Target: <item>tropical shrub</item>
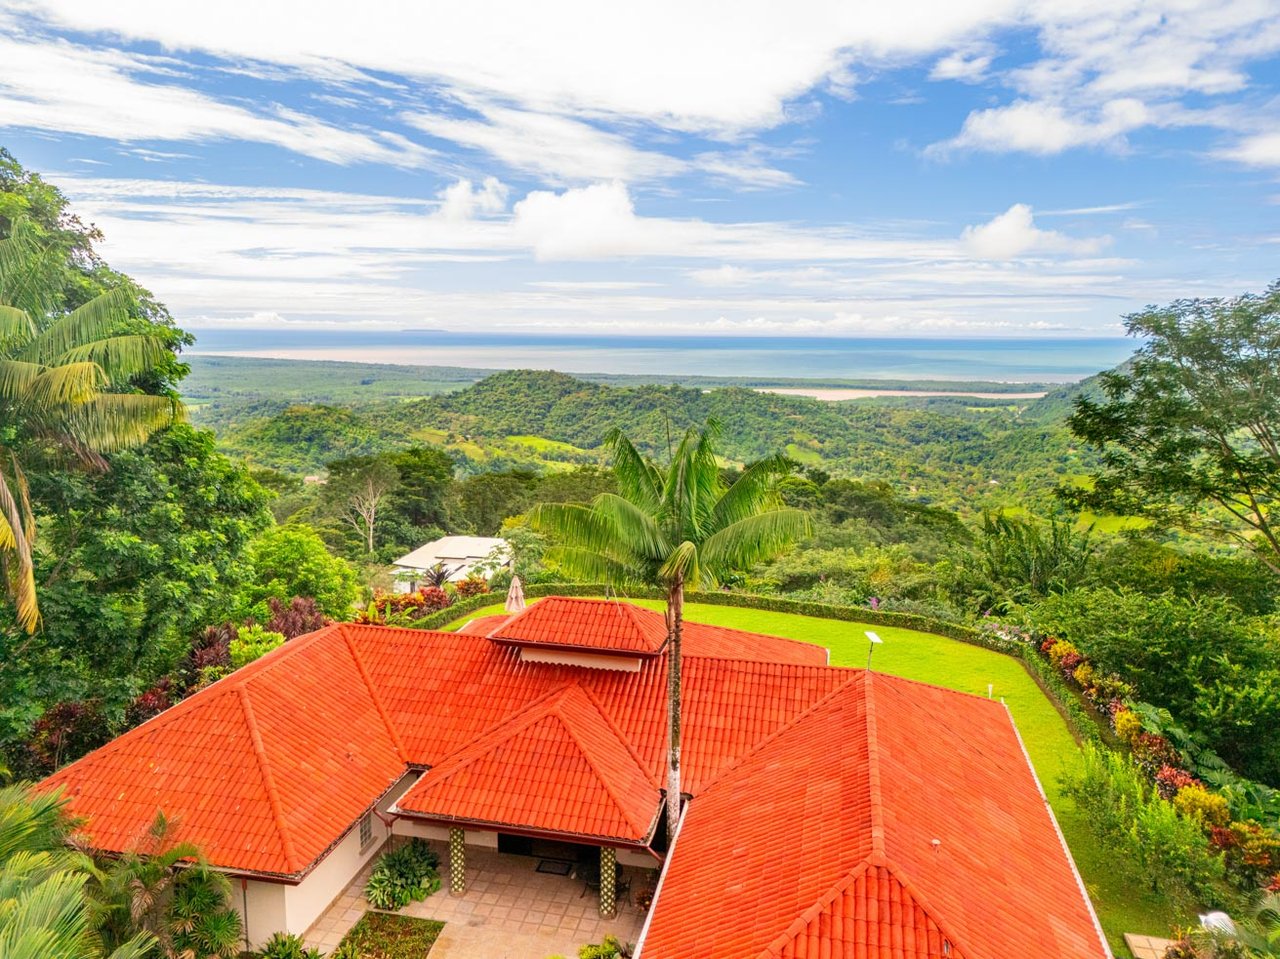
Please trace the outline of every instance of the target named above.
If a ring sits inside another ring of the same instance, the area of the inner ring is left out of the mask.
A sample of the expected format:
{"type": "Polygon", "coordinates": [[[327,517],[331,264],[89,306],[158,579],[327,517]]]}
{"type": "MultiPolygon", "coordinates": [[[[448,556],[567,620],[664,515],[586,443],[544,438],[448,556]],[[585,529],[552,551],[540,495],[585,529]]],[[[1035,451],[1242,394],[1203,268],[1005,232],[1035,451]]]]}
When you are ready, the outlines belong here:
{"type": "Polygon", "coordinates": [[[235,637],[230,644],[229,653],[232,667],[237,669],[259,658],[284,643],[287,639],[283,633],[269,630],[256,624],[249,624],[239,628],[235,637]]]}
{"type": "Polygon", "coordinates": [[[425,841],[415,838],[407,843],[381,856],[373,868],[365,889],[365,899],[376,909],[397,910],[413,902],[423,900],[440,888],[438,872],[439,858],[425,841]]]}
{"type": "Polygon", "coordinates": [[[1198,823],[1181,815],[1176,807],[1147,785],[1143,772],[1126,756],[1085,744],[1080,772],[1066,781],[1066,790],[1084,811],[1097,838],[1119,858],[1129,862],[1142,879],[1157,890],[1191,902],[1214,905],[1223,901],[1224,864],[1222,855],[1212,847],[1198,823]]]}
{"type": "Polygon", "coordinates": [[[1199,823],[1204,828],[1226,825],[1230,820],[1230,811],[1228,802],[1224,797],[1210,792],[1200,784],[1190,784],[1179,789],[1173,799],[1173,804],[1180,814],[1199,823]]]}
{"type": "Polygon", "coordinates": [[[453,597],[439,587],[425,586],[416,591],[407,593],[376,593],[366,609],[355,617],[357,622],[393,626],[415,626],[421,620],[452,605],[453,597]]]}
{"type": "Polygon", "coordinates": [[[324,959],[323,955],[319,949],[305,947],[302,937],[298,935],[277,932],[268,940],[257,954],[257,959],[324,959]]]}
{"type": "Polygon", "coordinates": [[[29,771],[39,775],[43,775],[109,741],[112,734],[100,700],[58,703],[48,709],[34,725],[27,744],[29,771]]]}
{"type": "Polygon", "coordinates": [[[1116,712],[1114,716],[1114,725],[1115,731],[1120,740],[1131,745],[1143,731],[1143,722],[1132,710],[1126,708],[1116,712]]]}
{"type": "Polygon", "coordinates": [[[267,630],[282,634],[287,640],[320,629],[328,621],[314,597],[293,596],[286,604],[274,596],[268,598],[267,603],[271,614],[266,625],[267,630]]]}
{"type": "Polygon", "coordinates": [[[630,948],[625,946],[614,936],[610,934],[605,936],[600,944],[591,944],[583,946],[578,952],[579,959],[624,959],[632,954],[630,948]]]}
{"type": "Polygon", "coordinates": [[[489,583],[482,577],[478,576],[469,576],[456,584],[457,595],[462,598],[468,598],[489,593],[490,589],[489,583]]]}

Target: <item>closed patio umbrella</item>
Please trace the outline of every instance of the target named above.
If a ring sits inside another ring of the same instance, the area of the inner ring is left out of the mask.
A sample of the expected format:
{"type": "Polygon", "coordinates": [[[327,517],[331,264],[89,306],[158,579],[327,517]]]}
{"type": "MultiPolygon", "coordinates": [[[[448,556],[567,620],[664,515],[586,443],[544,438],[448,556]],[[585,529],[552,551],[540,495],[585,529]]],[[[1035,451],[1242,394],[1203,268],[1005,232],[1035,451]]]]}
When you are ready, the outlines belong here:
{"type": "Polygon", "coordinates": [[[513,576],[507,595],[505,603],[505,610],[509,613],[516,613],[524,610],[526,605],[521,582],[518,576],[513,576]]]}

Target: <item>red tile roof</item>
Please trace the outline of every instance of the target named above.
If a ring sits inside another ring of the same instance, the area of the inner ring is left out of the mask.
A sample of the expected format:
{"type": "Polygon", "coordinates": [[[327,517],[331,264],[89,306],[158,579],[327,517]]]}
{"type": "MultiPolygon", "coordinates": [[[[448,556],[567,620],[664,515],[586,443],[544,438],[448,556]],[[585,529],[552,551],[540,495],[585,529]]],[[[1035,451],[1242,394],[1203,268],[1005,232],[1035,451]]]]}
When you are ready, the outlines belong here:
{"type": "Polygon", "coordinates": [[[1082,959],[1109,955],[1007,712],[1001,704],[879,674],[860,673],[762,745],[691,801],[660,889],[640,954],[646,959],[723,955],[756,959],[901,959],[1035,956],[1039,959],[1082,959]]]}
{"type": "Polygon", "coordinates": [[[117,851],[132,848],[160,810],[176,822],[175,840],[198,842],[212,862],[246,871],[291,874],[303,872],[404,772],[405,759],[370,686],[366,684],[341,627],[333,626],[293,641],[54,774],[45,783],[66,787],[72,810],[91,817],[89,832],[96,848],[117,851]]]}
{"type": "MultiPolygon", "coordinates": [[[[683,789],[693,794],[644,939],[644,959],[723,956],[759,959],[931,959],[949,954],[957,959],[1094,959],[1107,955],[1085,897],[1006,711],[997,703],[894,678],[802,662],[795,644],[690,625],[684,671],[683,789]]],[[[406,814],[625,843],[644,841],[655,821],[666,759],[666,655],[642,656],[636,673],[522,661],[520,650],[478,635],[341,624],[298,638],[55,774],[46,783],[66,787],[73,812],[88,817],[89,840],[101,850],[131,849],[160,809],[178,822],[179,838],[201,844],[214,864],[230,870],[298,879],[410,768],[429,768],[399,803],[406,814]]],[[[655,613],[634,609],[609,642],[647,630],[655,613]]],[[[535,605],[578,612],[581,602],[535,605]]],[[[619,617],[594,603],[585,615],[619,617]]]]}
{"type": "Polygon", "coordinates": [[[643,844],[651,838],[662,804],[662,794],[651,768],[646,769],[587,691],[575,683],[528,707],[427,773],[395,804],[398,810],[434,819],[459,820],[643,844]]]}
{"type": "MultiPolygon", "coordinates": [[[[800,665],[827,665],[829,660],[826,648],[810,643],[751,632],[685,621],[683,628],[683,655],[730,659],[748,659],[800,665]]],[[[502,614],[477,618],[465,624],[459,631],[466,634],[489,636],[510,619],[509,615],[502,614]]],[[[642,607],[633,607],[637,615],[654,621],[665,630],[665,621],[662,614],[642,607]]],[[[535,605],[549,602],[552,598],[535,601],[535,605]]]]}
{"type": "MultiPolygon", "coordinates": [[[[91,819],[88,834],[95,847],[116,852],[135,846],[159,810],[178,821],[176,838],[198,842],[214,864],[231,870],[297,876],[305,872],[408,767],[439,766],[486,732],[498,729],[543,697],[574,684],[589,694],[654,781],[663,775],[666,745],[665,658],[648,658],[638,674],[520,662],[518,651],[472,635],[340,624],[292,641],[51,776],[45,783],[66,787],[73,811],[91,819]]],[[[693,790],[850,675],[845,671],[765,662],[713,659],[690,655],[685,658],[686,725],[684,789],[693,790]]],[[[582,822],[573,832],[586,833],[593,827],[582,822]]],[[[752,653],[750,634],[744,634],[745,651],[752,653]]]]}
{"type": "Polygon", "coordinates": [[[492,640],[519,645],[581,650],[599,653],[656,656],[666,643],[668,630],[663,615],[620,601],[549,597],[506,619],[488,635],[492,640]]]}

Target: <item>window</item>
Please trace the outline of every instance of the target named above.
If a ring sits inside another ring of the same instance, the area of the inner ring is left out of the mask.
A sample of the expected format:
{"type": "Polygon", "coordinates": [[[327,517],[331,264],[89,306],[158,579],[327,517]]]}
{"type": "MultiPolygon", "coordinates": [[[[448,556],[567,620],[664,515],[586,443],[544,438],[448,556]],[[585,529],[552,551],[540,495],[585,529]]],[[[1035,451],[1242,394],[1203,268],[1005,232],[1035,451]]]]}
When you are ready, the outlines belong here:
{"type": "Polygon", "coordinates": [[[363,850],[371,843],[373,838],[372,819],[372,813],[368,813],[360,820],[359,827],[360,848],[363,850]]]}

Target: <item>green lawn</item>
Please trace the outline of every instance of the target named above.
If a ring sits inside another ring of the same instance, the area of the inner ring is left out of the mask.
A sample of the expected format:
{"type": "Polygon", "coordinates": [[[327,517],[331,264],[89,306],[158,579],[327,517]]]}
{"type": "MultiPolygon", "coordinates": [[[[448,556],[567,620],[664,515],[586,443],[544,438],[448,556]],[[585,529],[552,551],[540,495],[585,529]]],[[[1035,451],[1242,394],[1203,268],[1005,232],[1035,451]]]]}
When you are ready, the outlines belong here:
{"type": "MultiPolygon", "coordinates": [[[[874,653],[873,667],[884,672],[984,696],[991,685],[993,695],[1007,702],[1112,946],[1118,956],[1128,956],[1121,936],[1127,932],[1166,936],[1171,926],[1189,919],[1177,916],[1167,901],[1134,886],[1117,863],[1099,847],[1084,819],[1061,789],[1060,778],[1079,763],[1079,750],[1062,717],[1015,658],[932,634],[885,626],[873,626],[884,642],[874,653]]],[[[786,637],[822,645],[830,650],[832,665],[859,667],[866,665],[868,642],[859,624],[735,607],[689,604],[685,611],[688,620],[786,637]]],[[[501,604],[473,613],[465,619],[503,613],[501,604]]],[[[660,610],[661,601],[638,600],[637,604],[660,610]]]]}

